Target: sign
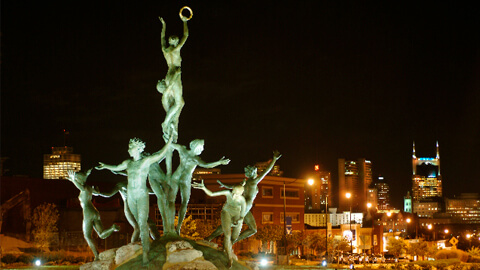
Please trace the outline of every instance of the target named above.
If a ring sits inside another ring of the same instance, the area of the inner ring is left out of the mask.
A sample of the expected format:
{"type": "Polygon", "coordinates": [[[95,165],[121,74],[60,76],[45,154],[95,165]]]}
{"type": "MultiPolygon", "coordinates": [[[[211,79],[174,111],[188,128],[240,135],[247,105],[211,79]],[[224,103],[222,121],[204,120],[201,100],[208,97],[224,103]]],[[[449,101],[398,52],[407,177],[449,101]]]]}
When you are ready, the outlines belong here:
{"type": "Polygon", "coordinates": [[[449,241],[453,246],[457,246],[455,245],[459,242],[458,239],[457,239],[454,237],[452,237],[449,241]]]}
{"type": "Polygon", "coordinates": [[[286,234],[292,234],[292,217],[290,216],[286,216],[286,234]]]}

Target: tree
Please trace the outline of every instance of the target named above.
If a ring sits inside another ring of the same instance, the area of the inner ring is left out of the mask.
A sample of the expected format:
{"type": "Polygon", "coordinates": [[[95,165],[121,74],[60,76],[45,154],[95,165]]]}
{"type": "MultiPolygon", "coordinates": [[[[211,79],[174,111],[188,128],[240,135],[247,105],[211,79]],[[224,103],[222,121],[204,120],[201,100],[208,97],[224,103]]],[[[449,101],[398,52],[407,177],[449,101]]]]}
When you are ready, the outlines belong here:
{"type": "Polygon", "coordinates": [[[304,235],[303,231],[293,231],[292,233],[287,235],[287,254],[289,254],[293,251],[299,247],[303,246],[305,238],[304,235]]]}
{"type": "Polygon", "coordinates": [[[34,228],[32,233],[34,237],[36,243],[38,247],[42,248],[46,248],[50,247],[55,238],[57,231],[58,231],[57,224],[59,218],[59,214],[55,204],[45,203],[34,209],[32,221],[34,228]]]}
{"type": "Polygon", "coordinates": [[[314,234],[308,234],[305,238],[305,246],[310,249],[314,251],[317,254],[325,251],[325,236],[317,233],[312,233],[314,234]]]}
{"type": "Polygon", "coordinates": [[[403,239],[401,238],[390,238],[388,241],[387,246],[387,250],[394,255],[398,257],[401,254],[405,253],[407,245],[403,239]]]}
{"type": "Polygon", "coordinates": [[[277,241],[282,240],[283,234],[283,227],[279,225],[273,225],[267,224],[257,229],[257,233],[253,236],[258,240],[262,241],[262,249],[265,250],[267,246],[267,244],[271,241],[277,241]]]}
{"type": "Polygon", "coordinates": [[[420,257],[420,256],[424,257],[426,253],[427,249],[427,242],[420,240],[419,242],[411,243],[407,246],[406,250],[407,254],[411,255],[412,256],[416,256],[420,257]]]}

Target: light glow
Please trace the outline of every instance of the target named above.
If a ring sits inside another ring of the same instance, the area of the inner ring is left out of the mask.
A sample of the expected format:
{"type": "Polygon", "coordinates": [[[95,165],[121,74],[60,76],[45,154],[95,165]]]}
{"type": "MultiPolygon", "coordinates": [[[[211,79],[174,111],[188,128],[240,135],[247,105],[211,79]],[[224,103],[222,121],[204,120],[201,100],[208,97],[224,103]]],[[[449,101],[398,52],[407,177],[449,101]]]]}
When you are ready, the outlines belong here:
{"type": "Polygon", "coordinates": [[[269,263],[268,262],[264,257],[263,260],[262,258],[260,262],[261,266],[265,266],[269,263]]]}
{"type": "Polygon", "coordinates": [[[314,179],[310,178],[309,180],[308,178],[308,183],[311,187],[314,183],[314,179]]]}
{"type": "Polygon", "coordinates": [[[36,267],[37,266],[40,266],[41,264],[41,262],[38,258],[35,262],[36,267]]]}

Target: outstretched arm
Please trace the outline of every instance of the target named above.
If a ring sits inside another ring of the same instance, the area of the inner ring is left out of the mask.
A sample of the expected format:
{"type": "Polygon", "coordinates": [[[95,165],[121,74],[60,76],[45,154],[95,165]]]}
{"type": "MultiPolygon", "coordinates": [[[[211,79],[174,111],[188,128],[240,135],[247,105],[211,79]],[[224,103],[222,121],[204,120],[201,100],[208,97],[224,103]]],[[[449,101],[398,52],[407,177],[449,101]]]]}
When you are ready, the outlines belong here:
{"type": "Polygon", "coordinates": [[[166,145],[159,151],[145,158],[143,164],[148,164],[148,166],[149,166],[154,163],[158,163],[162,161],[165,157],[172,143],[173,137],[174,136],[170,136],[170,138],[166,145]]]}
{"type": "Polygon", "coordinates": [[[94,189],[95,191],[94,195],[99,196],[110,198],[111,197],[118,193],[120,190],[126,186],[126,182],[118,182],[113,189],[108,192],[103,193],[98,190],[99,189],[94,189]]]}
{"type": "Polygon", "coordinates": [[[271,161],[265,171],[255,179],[255,184],[258,184],[273,168],[275,163],[281,156],[281,155],[278,150],[273,152],[273,157],[271,161]]]}
{"type": "Polygon", "coordinates": [[[162,24],[161,38],[161,42],[162,50],[166,48],[166,41],[165,37],[166,29],[166,24],[162,17],[159,17],[160,20],[162,24]]]}
{"type": "Polygon", "coordinates": [[[207,163],[205,162],[200,158],[198,156],[197,161],[199,166],[206,168],[213,168],[220,165],[225,165],[229,164],[230,160],[229,159],[225,159],[225,157],[223,157],[219,160],[215,162],[207,163]]]}
{"type": "Polygon", "coordinates": [[[125,160],[125,161],[118,165],[110,165],[100,162],[99,163],[100,165],[96,167],[95,168],[95,169],[100,170],[106,169],[111,171],[113,172],[117,172],[122,171],[127,169],[127,167],[129,160],[125,160]]]}
{"type": "Polygon", "coordinates": [[[179,42],[178,46],[176,47],[179,49],[181,49],[185,43],[188,37],[189,33],[187,24],[187,20],[182,18],[182,19],[184,23],[184,31],[183,36],[179,42]]]}
{"type": "Polygon", "coordinates": [[[219,180],[217,180],[217,182],[221,187],[229,189],[233,189],[234,186],[232,185],[233,186],[227,185],[223,183],[219,180]]]}
{"type": "Polygon", "coordinates": [[[68,175],[67,180],[71,181],[80,191],[84,191],[85,189],[85,187],[81,184],[77,182],[75,178],[76,176],[76,172],[69,170],[67,172],[68,175]]]}
{"type": "Polygon", "coordinates": [[[211,191],[205,187],[203,180],[202,179],[201,183],[192,182],[192,187],[196,189],[202,189],[207,195],[211,197],[224,195],[227,196],[231,195],[230,191],[225,190],[214,192],[211,191]]]}

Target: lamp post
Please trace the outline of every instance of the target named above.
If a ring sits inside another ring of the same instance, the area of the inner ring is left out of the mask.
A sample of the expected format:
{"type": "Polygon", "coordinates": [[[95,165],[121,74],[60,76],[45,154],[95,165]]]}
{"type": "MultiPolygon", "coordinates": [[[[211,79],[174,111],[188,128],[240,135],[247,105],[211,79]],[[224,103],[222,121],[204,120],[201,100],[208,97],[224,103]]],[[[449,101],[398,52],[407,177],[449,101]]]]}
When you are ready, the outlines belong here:
{"type": "Polygon", "coordinates": [[[351,224],[351,214],[352,210],[351,195],[353,195],[349,192],[348,191],[345,195],[348,200],[349,198],[350,205],[349,222],[350,226],[349,224],[351,236],[351,253],[353,256],[353,234],[351,224]]]}

